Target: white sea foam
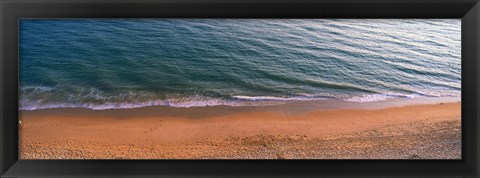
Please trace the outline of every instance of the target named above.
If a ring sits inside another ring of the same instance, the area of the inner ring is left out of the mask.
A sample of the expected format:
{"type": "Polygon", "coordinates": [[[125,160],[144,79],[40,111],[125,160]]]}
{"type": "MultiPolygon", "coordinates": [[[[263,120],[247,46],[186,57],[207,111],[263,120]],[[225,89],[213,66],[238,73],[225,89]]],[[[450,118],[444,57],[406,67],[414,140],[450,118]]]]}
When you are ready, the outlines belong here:
{"type": "Polygon", "coordinates": [[[388,99],[397,98],[408,98],[427,97],[460,97],[460,96],[449,94],[438,94],[440,93],[431,94],[433,93],[425,94],[416,93],[408,94],[388,93],[390,94],[366,94],[358,96],[354,96],[344,99],[345,101],[362,103],[367,102],[372,102],[383,101],[388,99]]]}
{"type": "Polygon", "coordinates": [[[245,101],[225,100],[221,99],[199,100],[192,100],[183,99],[179,100],[160,100],[144,102],[120,103],[115,103],[107,102],[100,104],[86,104],[88,103],[77,104],[63,103],[65,104],[51,103],[29,102],[22,101],[21,103],[20,110],[35,110],[55,108],[85,108],[95,110],[122,109],[139,108],[143,107],[156,106],[164,106],[182,108],[198,107],[215,106],[236,106],[234,107],[243,106],[265,106],[279,104],[283,102],[261,101],[245,101]]]}
{"type": "MultiPolygon", "coordinates": [[[[410,94],[403,94],[392,93],[388,94],[369,94],[347,97],[330,97],[315,95],[311,95],[288,97],[264,96],[244,96],[240,95],[231,97],[231,99],[214,98],[196,95],[182,98],[176,98],[161,100],[142,101],[118,102],[105,101],[98,104],[90,103],[77,103],[73,102],[67,103],[54,103],[46,101],[42,101],[33,99],[23,98],[20,101],[20,110],[35,110],[55,108],[85,108],[94,110],[125,109],[146,107],[153,106],[164,106],[182,108],[216,106],[231,106],[235,107],[246,106],[264,106],[284,104],[290,101],[308,101],[331,100],[344,100],[344,101],[361,103],[382,101],[394,98],[405,98],[428,97],[453,97],[450,95],[438,95],[410,94]]],[[[100,97],[104,99],[109,97],[100,97]]],[[[460,97],[458,96],[452,96],[455,97],[460,97]]]]}
{"type": "Polygon", "coordinates": [[[361,103],[366,102],[370,102],[381,101],[389,99],[394,98],[394,97],[388,95],[382,94],[371,94],[367,95],[355,96],[345,99],[345,101],[353,102],[357,102],[361,103]]]}
{"type": "Polygon", "coordinates": [[[308,96],[302,96],[288,97],[284,97],[266,96],[233,96],[233,98],[242,100],[259,101],[300,101],[310,101],[319,100],[323,100],[328,99],[324,97],[308,96]]]}
{"type": "MultiPolygon", "coordinates": [[[[324,100],[327,98],[321,97],[307,96],[285,97],[263,96],[232,96],[232,99],[215,98],[195,95],[196,96],[192,96],[181,98],[176,98],[161,100],[143,101],[119,102],[120,103],[104,101],[100,104],[86,103],[52,103],[47,101],[31,100],[26,98],[20,99],[20,110],[34,110],[54,108],[85,108],[95,110],[120,109],[136,108],[154,106],[165,106],[181,108],[216,106],[232,106],[236,107],[243,106],[265,106],[283,104],[289,101],[305,101],[324,100]]],[[[107,97],[99,97],[102,98],[109,98],[107,97]]]]}

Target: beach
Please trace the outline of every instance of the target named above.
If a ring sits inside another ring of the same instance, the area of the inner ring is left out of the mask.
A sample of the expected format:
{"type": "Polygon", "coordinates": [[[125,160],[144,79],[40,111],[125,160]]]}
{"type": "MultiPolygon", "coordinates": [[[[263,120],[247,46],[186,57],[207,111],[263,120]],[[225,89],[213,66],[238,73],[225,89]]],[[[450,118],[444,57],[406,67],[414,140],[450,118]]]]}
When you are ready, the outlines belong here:
{"type": "Polygon", "coordinates": [[[93,110],[77,108],[61,108],[27,111],[21,111],[19,118],[21,122],[19,133],[20,159],[461,159],[461,102],[449,102],[381,107],[375,108],[340,108],[326,109],[312,108],[301,110],[297,108],[306,108],[299,104],[295,107],[254,106],[250,107],[214,106],[184,108],[162,107],[148,107],[129,109],[103,110],[93,110]]]}
{"type": "Polygon", "coordinates": [[[190,19],[19,19],[19,89],[18,93],[19,125],[19,158],[24,159],[461,159],[461,19],[190,19]]]}

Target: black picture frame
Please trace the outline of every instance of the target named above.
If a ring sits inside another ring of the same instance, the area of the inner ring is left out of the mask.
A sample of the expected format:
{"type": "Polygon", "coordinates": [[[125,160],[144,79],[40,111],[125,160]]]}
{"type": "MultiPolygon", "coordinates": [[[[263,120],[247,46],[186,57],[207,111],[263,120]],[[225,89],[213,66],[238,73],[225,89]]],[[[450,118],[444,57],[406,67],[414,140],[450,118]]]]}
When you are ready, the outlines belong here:
{"type": "Polygon", "coordinates": [[[476,177],[480,175],[479,149],[480,145],[479,99],[480,59],[480,5],[479,0],[302,0],[133,0],[0,0],[1,35],[0,86],[0,177],[94,177],[117,176],[131,177],[137,176],[174,177],[318,177],[379,177],[383,176],[408,177],[476,177]],[[461,29],[462,90],[462,160],[456,160],[18,160],[18,21],[22,18],[457,18],[462,19],[461,29]]]}

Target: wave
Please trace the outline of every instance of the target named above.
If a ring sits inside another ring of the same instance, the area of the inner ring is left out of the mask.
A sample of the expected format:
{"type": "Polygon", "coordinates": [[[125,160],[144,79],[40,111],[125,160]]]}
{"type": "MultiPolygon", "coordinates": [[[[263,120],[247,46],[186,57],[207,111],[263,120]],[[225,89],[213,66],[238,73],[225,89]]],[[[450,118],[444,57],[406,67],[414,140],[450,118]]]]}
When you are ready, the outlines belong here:
{"type": "Polygon", "coordinates": [[[258,101],[307,101],[320,100],[324,100],[328,99],[327,97],[311,96],[302,96],[288,97],[284,97],[266,96],[233,96],[233,98],[241,100],[258,101]]]}
{"type": "Polygon", "coordinates": [[[369,102],[383,101],[386,100],[398,97],[401,98],[413,98],[420,97],[423,95],[417,94],[403,95],[385,94],[366,94],[368,95],[354,96],[344,100],[346,101],[362,103],[369,102]]]}
{"type": "Polygon", "coordinates": [[[180,108],[200,107],[215,106],[231,106],[235,107],[244,106],[265,106],[272,105],[280,104],[282,103],[273,101],[267,102],[261,102],[231,101],[218,99],[204,100],[199,101],[193,100],[188,101],[184,99],[183,101],[165,100],[161,100],[145,102],[119,103],[110,103],[96,104],[88,103],[74,104],[64,103],[42,104],[33,104],[34,102],[29,103],[27,102],[22,103],[19,110],[36,110],[58,108],[84,108],[94,110],[122,109],[126,109],[146,107],[155,106],[164,106],[180,108]]]}
{"type": "MultiPolygon", "coordinates": [[[[179,108],[201,107],[216,106],[230,106],[234,107],[249,106],[267,106],[285,104],[289,102],[314,101],[337,100],[348,102],[362,103],[382,101],[397,98],[437,97],[460,97],[460,95],[444,94],[423,94],[419,93],[407,94],[399,94],[391,93],[387,94],[378,93],[374,94],[362,94],[351,96],[334,96],[329,94],[317,95],[308,95],[284,97],[276,96],[254,96],[236,95],[226,98],[217,98],[206,96],[196,95],[183,97],[164,99],[152,99],[148,100],[137,96],[136,97],[130,96],[130,100],[120,101],[110,101],[106,98],[112,98],[107,96],[96,96],[96,98],[103,98],[103,101],[86,101],[78,102],[79,98],[69,99],[71,100],[50,101],[45,98],[40,100],[38,96],[25,97],[24,95],[20,100],[20,110],[36,110],[58,108],[82,108],[94,110],[125,109],[137,108],[155,106],[163,106],[179,108]],[[136,100],[131,98],[141,98],[136,100]]],[[[41,88],[44,90],[53,90],[50,88],[41,88]]]]}
{"type": "Polygon", "coordinates": [[[95,110],[120,109],[138,108],[142,107],[157,106],[164,106],[180,108],[200,107],[215,106],[231,106],[235,107],[246,106],[266,106],[284,104],[289,101],[304,101],[325,100],[328,98],[320,97],[303,96],[291,97],[258,96],[234,96],[228,99],[224,98],[216,98],[196,95],[180,98],[176,98],[161,100],[142,101],[119,102],[115,102],[105,101],[105,102],[96,104],[92,103],[55,103],[34,99],[22,98],[20,101],[20,110],[35,110],[57,108],[83,108],[95,110]]]}

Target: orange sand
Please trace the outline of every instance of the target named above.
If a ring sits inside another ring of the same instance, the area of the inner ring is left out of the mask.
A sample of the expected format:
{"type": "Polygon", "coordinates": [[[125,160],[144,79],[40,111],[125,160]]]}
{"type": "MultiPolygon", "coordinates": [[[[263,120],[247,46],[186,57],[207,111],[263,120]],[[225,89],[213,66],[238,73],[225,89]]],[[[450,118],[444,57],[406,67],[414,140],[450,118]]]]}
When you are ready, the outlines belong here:
{"type": "Polygon", "coordinates": [[[263,159],[267,158],[336,159],[460,159],[461,154],[460,121],[461,116],[460,103],[419,105],[378,109],[354,109],[320,110],[291,114],[279,111],[259,111],[254,108],[246,111],[221,112],[223,107],[210,107],[204,111],[194,108],[178,109],[174,112],[168,109],[148,108],[139,109],[98,111],[75,109],[56,109],[36,111],[21,111],[20,116],[20,158],[25,159],[187,159],[195,158],[222,159],[263,159]]]}

